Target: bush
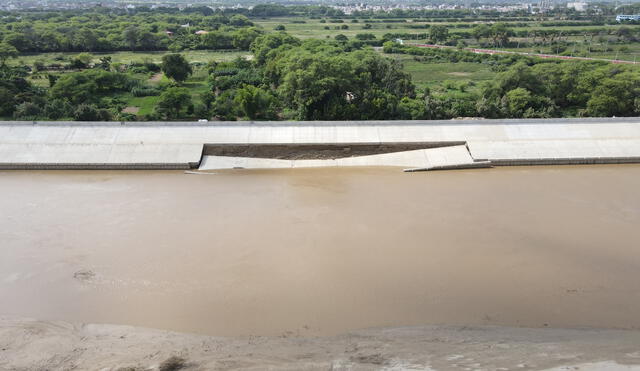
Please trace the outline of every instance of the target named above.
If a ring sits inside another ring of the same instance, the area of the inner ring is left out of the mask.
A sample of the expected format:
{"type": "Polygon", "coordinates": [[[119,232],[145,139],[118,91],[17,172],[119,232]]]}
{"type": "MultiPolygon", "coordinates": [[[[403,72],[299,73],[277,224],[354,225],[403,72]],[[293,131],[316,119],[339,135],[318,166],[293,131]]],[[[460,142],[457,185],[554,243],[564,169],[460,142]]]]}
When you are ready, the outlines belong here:
{"type": "Polygon", "coordinates": [[[37,105],[28,101],[17,106],[14,114],[14,118],[18,119],[27,120],[32,120],[38,118],[42,113],[41,108],[37,105]]]}
{"type": "Polygon", "coordinates": [[[59,99],[55,99],[50,101],[45,105],[44,110],[44,116],[50,119],[55,120],[71,116],[73,109],[71,105],[67,102],[59,99]]]}
{"type": "Polygon", "coordinates": [[[135,87],[131,89],[131,94],[135,97],[157,96],[161,94],[160,89],[156,88],[158,87],[148,86],[143,86],[139,87],[135,87]]]}
{"type": "Polygon", "coordinates": [[[110,121],[112,118],[111,114],[108,110],[104,109],[99,109],[92,105],[80,104],[74,113],[74,119],[77,121],[110,121]]]}

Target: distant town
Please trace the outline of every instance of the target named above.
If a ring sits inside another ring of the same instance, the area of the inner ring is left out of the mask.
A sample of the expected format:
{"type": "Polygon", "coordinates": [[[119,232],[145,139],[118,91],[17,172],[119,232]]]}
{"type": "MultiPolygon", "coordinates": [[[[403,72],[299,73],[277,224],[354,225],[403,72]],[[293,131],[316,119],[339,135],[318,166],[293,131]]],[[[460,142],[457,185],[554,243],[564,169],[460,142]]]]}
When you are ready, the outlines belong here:
{"type": "MultiPolygon", "coordinates": [[[[428,3],[416,1],[410,1],[402,3],[388,1],[384,0],[365,3],[347,3],[338,1],[312,0],[304,1],[282,1],[274,3],[281,5],[324,5],[340,11],[345,15],[363,11],[378,12],[391,12],[395,10],[456,10],[469,9],[481,11],[493,11],[502,13],[521,12],[532,14],[557,9],[568,9],[577,12],[589,12],[593,14],[599,14],[603,12],[603,7],[607,6],[607,2],[565,2],[545,0],[523,3],[518,3],[499,1],[487,2],[455,1],[432,2],[428,3]]],[[[182,1],[178,0],[166,1],[156,1],[82,0],[11,0],[0,3],[0,10],[5,11],[28,10],[58,10],[99,7],[128,9],[145,8],[155,9],[160,8],[176,8],[183,9],[191,7],[208,7],[212,9],[234,9],[243,8],[250,9],[258,3],[251,1],[236,4],[234,0],[224,1],[182,1]]],[[[616,14],[616,21],[640,21],[640,15],[632,14],[616,14]]],[[[616,3],[616,9],[637,4],[638,3],[616,3]]]]}

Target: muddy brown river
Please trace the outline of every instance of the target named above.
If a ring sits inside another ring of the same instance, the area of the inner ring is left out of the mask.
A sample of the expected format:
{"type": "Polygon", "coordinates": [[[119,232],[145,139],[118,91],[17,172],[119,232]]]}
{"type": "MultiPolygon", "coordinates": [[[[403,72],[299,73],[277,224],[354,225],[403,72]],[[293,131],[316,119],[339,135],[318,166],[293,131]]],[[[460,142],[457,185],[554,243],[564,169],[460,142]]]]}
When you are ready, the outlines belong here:
{"type": "Polygon", "coordinates": [[[148,171],[0,172],[0,315],[101,323],[125,324],[216,335],[269,335],[302,336],[328,335],[366,327],[429,324],[483,324],[517,326],[640,328],[640,165],[603,166],[527,167],[404,174],[397,169],[324,169],[281,171],[232,171],[206,175],[148,171]]]}

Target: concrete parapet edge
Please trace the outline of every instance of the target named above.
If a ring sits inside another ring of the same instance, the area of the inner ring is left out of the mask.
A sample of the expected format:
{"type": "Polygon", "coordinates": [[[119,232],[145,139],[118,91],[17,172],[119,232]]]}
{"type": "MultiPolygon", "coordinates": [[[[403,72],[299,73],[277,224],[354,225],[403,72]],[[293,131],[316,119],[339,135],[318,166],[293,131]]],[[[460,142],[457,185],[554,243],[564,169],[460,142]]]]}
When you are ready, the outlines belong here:
{"type": "Polygon", "coordinates": [[[408,125],[467,125],[471,124],[478,125],[513,124],[552,124],[559,123],[570,124],[574,123],[583,124],[608,122],[613,123],[640,123],[640,117],[610,117],[602,118],[590,117],[588,118],[562,118],[540,119],[477,119],[473,118],[467,119],[439,120],[369,120],[347,121],[209,121],[205,122],[189,121],[103,121],[0,121],[0,126],[108,126],[145,127],[164,127],[187,126],[201,127],[216,126],[335,126],[385,126],[408,125]]]}

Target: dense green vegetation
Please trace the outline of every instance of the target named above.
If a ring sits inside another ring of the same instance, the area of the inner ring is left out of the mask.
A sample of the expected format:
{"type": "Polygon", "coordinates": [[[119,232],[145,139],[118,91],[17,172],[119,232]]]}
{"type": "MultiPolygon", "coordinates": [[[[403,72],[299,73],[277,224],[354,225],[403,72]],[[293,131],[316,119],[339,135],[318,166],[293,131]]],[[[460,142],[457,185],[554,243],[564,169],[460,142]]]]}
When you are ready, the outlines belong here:
{"type": "Polygon", "coordinates": [[[85,12],[55,12],[21,13],[17,16],[8,16],[0,22],[0,41],[14,47],[20,52],[101,52],[125,50],[140,51],[169,50],[173,51],[192,50],[238,49],[247,50],[252,41],[262,33],[246,16],[239,14],[228,17],[223,14],[206,16],[197,12],[147,12],[141,11],[131,14],[106,9],[101,11],[85,12]],[[204,31],[199,34],[195,31],[204,31]]]}
{"type": "Polygon", "coordinates": [[[640,26],[612,24],[601,16],[564,15],[564,21],[550,17],[533,19],[529,14],[490,14],[462,12],[416,11],[402,13],[358,13],[348,16],[328,7],[260,5],[253,8],[216,11],[206,8],[113,10],[9,13],[0,19],[0,117],[25,120],[46,119],[100,120],[287,119],[305,120],[398,119],[446,119],[458,117],[516,117],[627,116],[640,115],[640,69],[635,65],[621,65],[597,61],[566,61],[521,55],[477,54],[462,49],[470,47],[594,56],[632,60],[640,51],[640,26]],[[448,49],[418,48],[410,42],[424,42],[455,46],[448,49]],[[478,19],[501,22],[476,23],[478,19]]]}

